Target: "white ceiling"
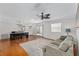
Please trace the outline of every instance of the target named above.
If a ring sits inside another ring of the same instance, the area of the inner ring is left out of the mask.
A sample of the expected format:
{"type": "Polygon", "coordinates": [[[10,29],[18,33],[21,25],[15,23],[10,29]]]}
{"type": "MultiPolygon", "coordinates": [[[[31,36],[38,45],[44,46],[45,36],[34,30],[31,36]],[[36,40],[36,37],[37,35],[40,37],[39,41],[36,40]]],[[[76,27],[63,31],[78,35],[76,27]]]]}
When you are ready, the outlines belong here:
{"type": "Polygon", "coordinates": [[[77,4],[73,3],[46,3],[42,4],[38,3],[40,4],[36,3],[9,3],[11,4],[7,3],[2,4],[4,3],[0,3],[0,17],[4,18],[5,17],[12,18],[16,19],[15,18],[19,19],[23,19],[28,20],[37,18],[36,19],[39,17],[37,15],[41,13],[43,11],[46,13],[50,13],[51,15],[51,19],[58,18],[64,18],[62,17],[67,18],[74,18],[76,15],[77,4]]]}

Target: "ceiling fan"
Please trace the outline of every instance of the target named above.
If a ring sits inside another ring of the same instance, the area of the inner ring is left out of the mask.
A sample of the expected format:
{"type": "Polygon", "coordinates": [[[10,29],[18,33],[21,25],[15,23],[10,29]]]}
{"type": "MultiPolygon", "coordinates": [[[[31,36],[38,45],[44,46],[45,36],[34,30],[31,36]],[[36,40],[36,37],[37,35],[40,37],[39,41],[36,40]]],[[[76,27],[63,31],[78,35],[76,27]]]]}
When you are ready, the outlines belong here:
{"type": "Polygon", "coordinates": [[[50,15],[52,14],[41,12],[40,15],[36,15],[42,19],[40,20],[49,19],[50,19],[50,15]]]}
{"type": "Polygon", "coordinates": [[[50,19],[50,14],[48,13],[46,14],[42,12],[40,16],[41,16],[41,20],[46,19],[50,19]]]}

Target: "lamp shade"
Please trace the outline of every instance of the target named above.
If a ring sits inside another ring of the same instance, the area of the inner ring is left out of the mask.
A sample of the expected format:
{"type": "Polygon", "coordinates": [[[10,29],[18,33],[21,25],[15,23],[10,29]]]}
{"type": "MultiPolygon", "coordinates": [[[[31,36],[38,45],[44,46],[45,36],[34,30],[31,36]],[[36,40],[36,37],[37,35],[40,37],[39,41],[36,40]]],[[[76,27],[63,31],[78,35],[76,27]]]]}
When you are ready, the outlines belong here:
{"type": "Polygon", "coordinates": [[[64,31],[68,32],[71,32],[71,29],[68,28],[64,31]]]}

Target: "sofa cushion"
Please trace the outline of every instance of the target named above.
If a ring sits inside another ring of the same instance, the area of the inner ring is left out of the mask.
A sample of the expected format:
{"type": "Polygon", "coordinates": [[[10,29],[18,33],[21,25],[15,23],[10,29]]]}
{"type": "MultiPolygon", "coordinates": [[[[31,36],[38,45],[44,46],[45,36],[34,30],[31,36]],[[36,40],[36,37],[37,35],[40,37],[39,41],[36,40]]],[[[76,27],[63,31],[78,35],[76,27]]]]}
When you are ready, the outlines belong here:
{"type": "Polygon", "coordinates": [[[52,42],[52,44],[54,44],[58,46],[59,46],[61,42],[65,40],[66,36],[60,36],[60,38],[52,42]]]}
{"type": "Polygon", "coordinates": [[[59,47],[59,49],[65,52],[69,49],[69,45],[67,43],[63,42],[62,42],[59,47]]]}
{"type": "Polygon", "coordinates": [[[60,38],[59,39],[63,41],[64,41],[67,36],[60,36],[60,38]]]}

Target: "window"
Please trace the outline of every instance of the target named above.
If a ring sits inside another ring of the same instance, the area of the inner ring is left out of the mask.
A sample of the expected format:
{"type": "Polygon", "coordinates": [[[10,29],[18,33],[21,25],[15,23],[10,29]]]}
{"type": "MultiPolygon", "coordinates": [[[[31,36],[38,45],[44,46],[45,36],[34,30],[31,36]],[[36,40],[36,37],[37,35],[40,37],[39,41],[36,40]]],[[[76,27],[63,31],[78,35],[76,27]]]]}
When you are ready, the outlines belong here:
{"type": "Polygon", "coordinates": [[[53,23],[55,24],[51,24],[51,32],[61,32],[61,23],[53,23]]]}

